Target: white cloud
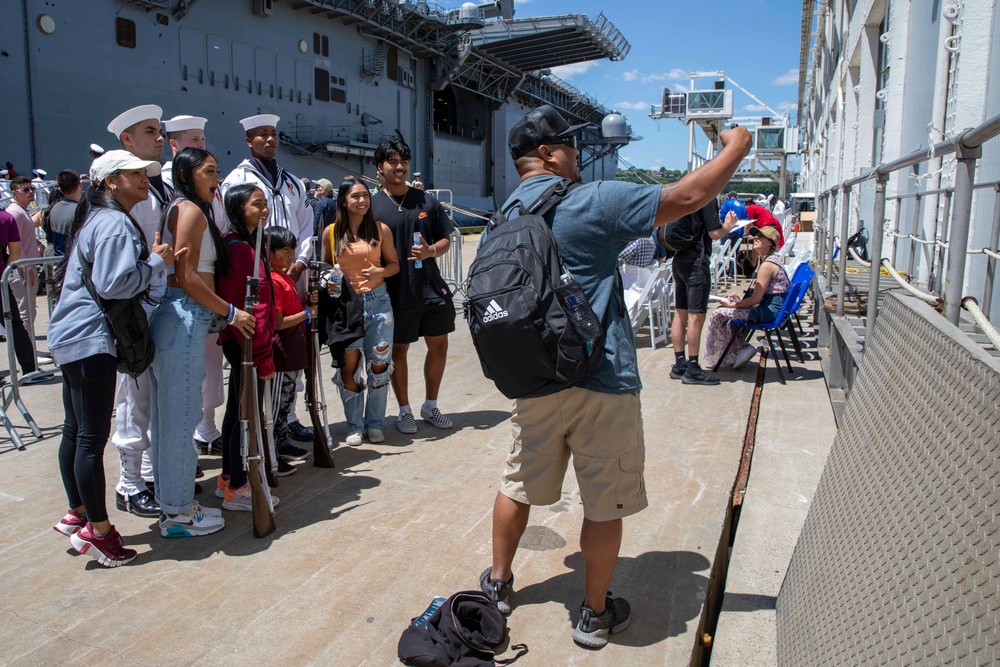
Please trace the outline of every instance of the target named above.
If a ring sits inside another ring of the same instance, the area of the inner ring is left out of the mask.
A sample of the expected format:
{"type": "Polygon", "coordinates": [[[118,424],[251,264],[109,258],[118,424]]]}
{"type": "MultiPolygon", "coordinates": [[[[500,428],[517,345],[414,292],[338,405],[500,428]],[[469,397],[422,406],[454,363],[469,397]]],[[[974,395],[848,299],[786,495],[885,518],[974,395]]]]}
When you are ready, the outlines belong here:
{"type": "Polygon", "coordinates": [[[651,105],[644,101],[632,102],[622,101],[613,106],[618,109],[628,109],[648,111],[651,105]]]}
{"type": "Polygon", "coordinates": [[[514,5],[520,5],[527,4],[532,1],[530,0],[514,0],[514,5]]]}
{"type": "Polygon", "coordinates": [[[552,68],[552,73],[559,78],[567,81],[578,75],[585,73],[591,69],[600,66],[599,62],[595,61],[588,61],[586,62],[576,63],[552,68]]]}
{"type": "Polygon", "coordinates": [[[624,73],[622,76],[623,80],[628,82],[635,81],[639,76],[639,72],[637,69],[633,69],[624,73]]]}
{"type": "Polygon", "coordinates": [[[776,78],[772,81],[772,85],[781,86],[797,85],[799,80],[799,71],[797,67],[789,70],[784,74],[776,78]]]}
{"type": "Polygon", "coordinates": [[[650,74],[642,76],[643,83],[648,83],[660,81],[681,81],[689,78],[689,73],[682,69],[678,68],[675,68],[667,72],[650,74]]]}
{"type": "Polygon", "coordinates": [[[743,111],[756,112],[762,112],[767,110],[763,105],[753,104],[748,104],[743,107],[743,111]]]}

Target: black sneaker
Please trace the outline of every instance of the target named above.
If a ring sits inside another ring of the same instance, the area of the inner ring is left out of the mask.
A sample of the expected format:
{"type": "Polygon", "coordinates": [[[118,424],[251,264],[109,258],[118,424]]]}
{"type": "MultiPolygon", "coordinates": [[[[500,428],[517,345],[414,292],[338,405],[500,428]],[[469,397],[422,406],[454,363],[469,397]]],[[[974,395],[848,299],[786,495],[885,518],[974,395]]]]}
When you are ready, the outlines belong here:
{"type": "Polygon", "coordinates": [[[581,617],[572,635],[573,640],[579,645],[590,648],[603,648],[608,642],[608,633],[617,633],[626,629],[630,623],[630,604],[623,598],[612,598],[610,590],[606,600],[606,607],[603,613],[598,615],[591,609],[584,604],[581,605],[581,617]]]}
{"type": "Polygon", "coordinates": [[[160,508],[153,495],[149,490],[145,490],[127,497],[120,493],[116,493],[116,506],[118,510],[131,513],[137,516],[148,518],[158,518],[160,514],[160,508]]]}
{"type": "Polygon", "coordinates": [[[297,471],[296,467],[291,465],[283,458],[279,456],[277,462],[277,468],[275,475],[280,477],[292,475],[297,471]]]}
{"type": "Polygon", "coordinates": [[[279,444],[277,450],[279,460],[283,459],[287,461],[300,461],[306,459],[309,453],[309,450],[294,445],[287,441],[279,444]]]}
{"type": "Polygon", "coordinates": [[[209,454],[213,452],[221,452],[222,448],[222,438],[218,437],[210,442],[206,442],[194,437],[194,443],[200,453],[209,454]]]}
{"type": "Polygon", "coordinates": [[[513,586],[514,578],[512,573],[509,580],[505,582],[499,579],[491,579],[492,568],[488,567],[480,576],[480,587],[481,591],[494,601],[498,609],[502,614],[507,615],[511,613],[511,608],[510,599],[513,592],[513,586]]]}
{"type": "Polygon", "coordinates": [[[311,442],[313,439],[313,430],[304,426],[300,422],[296,421],[288,424],[288,432],[290,437],[298,441],[307,442],[311,442]]]}
{"type": "Polygon", "coordinates": [[[681,379],[684,375],[687,369],[687,365],[686,361],[679,363],[675,363],[671,368],[669,375],[670,379],[681,379]]]}
{"type": "Polygon", "coordinates": [[[719,384],[721,380],[719,376],[711,374],[707,372],[699,366],[693,366],[689,363],[681,379],[684,384],[713,385],[719,384]]]}

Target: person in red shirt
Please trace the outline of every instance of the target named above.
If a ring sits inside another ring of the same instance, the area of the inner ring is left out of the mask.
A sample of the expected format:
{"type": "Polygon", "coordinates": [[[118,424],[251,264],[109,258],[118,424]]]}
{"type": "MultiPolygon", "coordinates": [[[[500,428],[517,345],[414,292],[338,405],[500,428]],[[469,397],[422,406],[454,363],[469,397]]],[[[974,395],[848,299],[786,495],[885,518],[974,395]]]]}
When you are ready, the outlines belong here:
{"type": "MultiPolygon", "coordinates": [[[[225,209],[231,228],[224,238],[231,265],[227,272],[218,276],[216,289],[219,296],[230,303],[245,304],[247,278],[254,274],[255,266],[260,279],[257,302],[251,313],[257,321],[250,342],[258,378],[258,399],[263,400],[264,381],[272,379],[275,373],[272,351],[272,338],[275,330],[274,291],[264,259],[255,256],[256,234],[269,216],[266,199],[261,189],[249,183],[230,187],[225,196],[225,209]]],[[[216,494],[224,498],[222,505],[227,510],[252,511],[251,490],[241,459],[240,446],[239,411],[242,358],[242,347],[247,341],[233,327],[227,327],[218,335],[225,357],[230,362],[230,374],[225,417],[223,423],[222,469],[216,494]]],[[[273,505],[277,504],[279,498],[272,496],[273,505]]]]}
{"type": "Polygon", "coordinates": [[[747,216],[751,220],[754,227],[762,228],[766,226],[772,226],[776,228],[778,232],[779,240],[777,247],[780,249],[784,244],[783,230],[781,224],[765,207],[751,203],[746,206],[747,216]]]}
{"type": "Polygon", "coordinates": [[[275,313],[277,337],[274,344],[274,356],[276,375],[272,391],[274,410],[274,441],[278,459],[276,475],[281,476],[293,474],[296,469],[288,462],[306,459],[308,451],[289,442],[288,416],[295,399],[297,374],[306,368],[305,346],[308,345],[306,327],[317,315],[316,306],[306,306],[300,297],[296,282],[287,273],[295,261],[298,243],[294,234],[285,228],[270,225],[265,232],[265,242],[269,250],[269,260],[275,295],[275,313]]]}

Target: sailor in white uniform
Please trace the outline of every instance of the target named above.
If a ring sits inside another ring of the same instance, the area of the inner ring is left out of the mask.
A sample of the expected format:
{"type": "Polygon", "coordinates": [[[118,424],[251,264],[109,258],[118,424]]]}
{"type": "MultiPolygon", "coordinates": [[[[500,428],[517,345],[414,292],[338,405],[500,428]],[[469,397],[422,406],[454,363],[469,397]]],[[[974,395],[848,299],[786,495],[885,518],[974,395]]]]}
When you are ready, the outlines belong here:
{"type": "MultiPolygon", "coordinates": [[[[116,431],[111,440],[119,452],[121,467],[120,479],[116,487],[118,509],[148,518],[159,517],[159,508],[145,481],[153,481],[152,468],[149,458],[150,392],[148,373],[144,373],[134,380],[126,374],[119,374],[115,413],[116,431]]],[[[160,121],[163,109],[155,105],[143,105],[125,111],[109,123],[108,130],[119,139],[124,148],[142,160],[160,161],[163,151],[163,140],[160,121]]],[[[174,189],[159,176],[150,177],[149,198],[135,206],[130,213],[140,226],[150,248],[159,228],[161,213],[172,196],[174,189]]],[[[150,287],[150,298],[157,303],[165,288],[165,282],[150,287]]],[[[152,315],[155,305],[144,304],[148,315],[152,315]]]]}
{"type": "MultiPolygon", "coordinates": [[[[270,215],[266,224],[288,228],[296,236],[298,243],[296,259],[288,271],[288,275],[299,284],[300,294],[305,292],[305,271],[312,256],[312,238],[314,234],[314,216],[312,208],[307,205],[305,188],[299,178],[280,167],[275,160],[278,142],[277,124],[281,118],[273,114],[261,114],[240,120],[246,134],[246,142],[250,152],[250,158],[243,161],[227,176],[221,187],[223,195],[234,185],[250,183],[260,188],[266,196],[270,215]]],[[[288,423],[294,426],[299,422],[296,412],[296,406],[294,402],[289,411],[288,423]]],[[[304,390],[300,372],[296,382],[297,393],[304,390]]],[[[295,430],[311,439],[311,433],[300,426],[295,430]]]]}
{"type": "MultiPolygon", "coordinates": [[[[206,340],[206,376],[203,386],[203,400],[202,419],[194,433],[195,446],[207,449],[210,445],[221,451],[221,433],[216,425],[215,416],[216,409],[225,403],[225,392],[223,376],[223,356],[222,349],[218,342],[218,334],[209,334],[206,340]]],[[[204,129],[207,122],[207,118],[185,115],[180,115],[163,122],[163,127],[172,156],[176,156],[182,149],[190,147],[206,150],[206,139],[204,129]]],[[[222,202],[221,194],[217,194],[212,206],[213,220],[223,235],[228,231],[229,226],[222,202]]],[[[163,179],[173,187],[172,160],[165,163],[162,169],[163,179]]]]}

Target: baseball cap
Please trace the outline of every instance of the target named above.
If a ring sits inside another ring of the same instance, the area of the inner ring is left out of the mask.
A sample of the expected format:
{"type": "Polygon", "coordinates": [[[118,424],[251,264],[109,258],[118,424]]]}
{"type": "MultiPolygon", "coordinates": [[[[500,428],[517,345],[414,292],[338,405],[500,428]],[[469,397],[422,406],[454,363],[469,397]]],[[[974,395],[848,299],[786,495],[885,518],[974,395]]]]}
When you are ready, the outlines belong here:
{"type": "Polygon", "coordinates": [[[322,178],[315,181],[316,185],[323,188],[328,192],[332,190],[333,188],[332,182],[325,178],[322,178]]]}
{"type": "Polygon", "coordinates": [[[519,121],[512,128],[508,136],[508,145],[511,156],[515,160],[529,153],[541,145],[563,143],[563,140],[574,135],[593,124],[586,123],[570,126],[558,111],[550,105],[544,105],[530,111],[519,121]]]}
{"type": "Polygon", "coordinates": [[[145,169],[148,176],[152,177],[161,173],[160,163],[153,161],[142,160],[126,150],[110,150],[93,161],[90,170],[91,181],[97,182],[101,181],[107,176],[117,171],[124,170],[145,169]]]}
{"type": "Polygon", "coordinates": [[[770,225],[761,228],[757,227],[750,227],[748,233],[753,236],[762,236],[770,240],[775,248],[779,245],[780,237],[776,228],[770,225]]]}

